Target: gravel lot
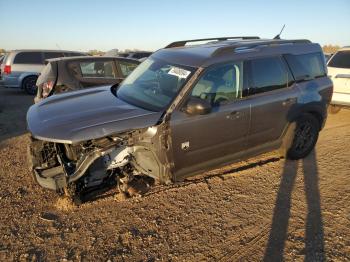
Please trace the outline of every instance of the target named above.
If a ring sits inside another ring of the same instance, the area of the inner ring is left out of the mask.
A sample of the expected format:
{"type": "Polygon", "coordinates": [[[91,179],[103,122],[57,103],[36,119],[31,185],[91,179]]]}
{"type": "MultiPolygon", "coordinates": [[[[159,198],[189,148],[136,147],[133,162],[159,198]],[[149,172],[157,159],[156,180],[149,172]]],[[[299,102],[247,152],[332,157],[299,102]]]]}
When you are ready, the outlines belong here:
{"type": "Polygon", "coordinates": [[[237,261],[277,261],[283,259],[287,261],[350,261],[350,110],[341,110],[337,115],[330,115],[325,128],[321,133],[316,150],[302,161],[288,161],[269,154],[220,169],[173,186],[156,187],[144,197],[120,201],[115,199],[113,189],[102,197],[76,207],[58,198],[55,193],[41,188],[34,183],[27,167],[26,147],[29,140],[25,130],[25,113],[33,98],[20,91],[0,88],[0,261],[18,260],[23,261],[108,261],[237,261]]]}

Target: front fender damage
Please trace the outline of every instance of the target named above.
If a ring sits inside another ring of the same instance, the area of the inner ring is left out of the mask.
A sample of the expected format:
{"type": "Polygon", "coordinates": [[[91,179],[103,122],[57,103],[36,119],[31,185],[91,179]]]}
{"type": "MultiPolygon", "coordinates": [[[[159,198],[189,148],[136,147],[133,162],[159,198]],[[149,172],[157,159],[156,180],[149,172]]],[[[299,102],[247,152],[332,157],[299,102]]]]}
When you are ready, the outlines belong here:
{"type": "Polygon", "coordinates": [[[32,138],[32,141],[29,148],[29,156],[31,169],[38,184],[43,187],[51,189],[61,193],[79,194],[84,191],[91,190],[113,183],[117,184],[119,188],[121,183],[128,183],[135,178],[148,177],[161,184],[168,184],[172,182],[172,178],[170,157],[170,151],[167,138],[166,125],[163,123],[159,125],[131,131],[116,135],[88,141],[76,144],[67,144],[43,141],[32,138]]]}

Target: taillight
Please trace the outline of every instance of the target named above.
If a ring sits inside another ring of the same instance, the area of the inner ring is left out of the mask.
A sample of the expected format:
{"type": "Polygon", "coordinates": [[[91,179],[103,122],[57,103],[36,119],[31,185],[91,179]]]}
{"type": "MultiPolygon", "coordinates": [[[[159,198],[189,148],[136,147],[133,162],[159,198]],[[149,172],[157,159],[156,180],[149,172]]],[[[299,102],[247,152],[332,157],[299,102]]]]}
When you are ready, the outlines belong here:
{"type": "Polygon", "coordinates": [[[46,98],[50,93],[54,85],[54,81],[48,81],[44,83],[43,82],[42,89],[42,94],[43,98],[46,98]]]}
{"type": "Polygon", "coordinates": [[[5,65],[4,69],[4,73],[7,74],[11,74],[11,66],[9,65],[5,65]]]}

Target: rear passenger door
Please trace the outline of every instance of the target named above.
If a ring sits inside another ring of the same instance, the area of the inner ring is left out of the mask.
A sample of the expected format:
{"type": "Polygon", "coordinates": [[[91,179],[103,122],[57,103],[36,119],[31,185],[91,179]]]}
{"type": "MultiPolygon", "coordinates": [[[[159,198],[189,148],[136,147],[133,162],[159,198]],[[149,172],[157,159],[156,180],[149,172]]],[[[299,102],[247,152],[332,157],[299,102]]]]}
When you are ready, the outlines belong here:
{"type": "Polygon", "coordinates": [[[118,73],[114,59],[110,58],[102,59],[96,59],[93,58],[89,59],[85,59],[81,60],[73,61],[68,64],[68,67],[80,84],[81,88],[93,87],[97,86],[106,85],[110,85],[120,83],[122,79],[118,78],[118,73]]]}
{"type": "Polygon", "coordinates": [[[299,90],[293,79],[285,62],[282,57],[278,56],[255,59],[248,61],[249,75],[249,89],[244,91],[244,95],[251,105],[251,120],[248,138],[248,147],[252,148],[276,141],[280,138],[288,122],[289,111],[296,104],[299,90]]]}
{"type": "Polygon", "coordinates": [[[121,59],[116,59],[116,65],[118,70],[119,76],[119,78],[123,79],[127,77],[140,63],[141,62],[136,61],[121,59]]]}

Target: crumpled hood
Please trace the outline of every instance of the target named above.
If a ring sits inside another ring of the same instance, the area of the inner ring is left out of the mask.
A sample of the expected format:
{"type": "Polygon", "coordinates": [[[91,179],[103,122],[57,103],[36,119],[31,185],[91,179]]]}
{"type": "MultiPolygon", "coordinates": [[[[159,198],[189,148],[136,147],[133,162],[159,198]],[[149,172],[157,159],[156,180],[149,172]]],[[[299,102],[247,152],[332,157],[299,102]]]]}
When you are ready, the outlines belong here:
{"type": "Polygon", "coordinates": [[[112,94],[110,87],[100,87],[51,96],[30,107],[27,113],[27,124],[29,130],[35,138],[48,141],[63,143],[75,143],[91,139],[94,139],[121,132],[138,128],[148,127],[156,124],[161,116],[162,112],[153,112],[142,109],[129,104],[119,99],[112,94]]]}

